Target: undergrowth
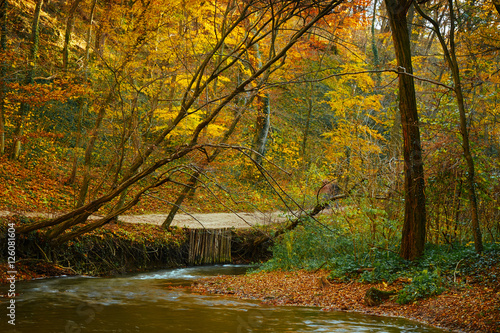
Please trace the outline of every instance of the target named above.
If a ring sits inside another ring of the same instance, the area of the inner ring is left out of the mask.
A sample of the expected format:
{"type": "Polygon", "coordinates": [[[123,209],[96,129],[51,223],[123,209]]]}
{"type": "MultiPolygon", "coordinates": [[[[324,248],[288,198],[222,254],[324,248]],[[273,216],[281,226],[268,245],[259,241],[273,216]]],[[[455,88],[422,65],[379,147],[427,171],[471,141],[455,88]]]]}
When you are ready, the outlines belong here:
{"type": "MultiPolygon", "coordinates": [[[[376,283],[383,282],[391,285],[397,281],[405,284],[395,298],[396,302],[403,304],[442,293],[448,287],[459,286],[464,277],[494,266],[500,262],[500,243],[487,243],[483,254],[479,255],[474,250],[473,244],[427,244],[424,254],[418,261],[413,262],[402,259],[398,254],[399,238],[386,239],[382,237],[377,238],[369,232],[369,228],[355,232],[348,226],[342,225],[342,217],[335,217],[327,223],[319,224],[315,221],[310,220],[293,230],[283,235],[273,246],[273,258],[260,266],[259,270],[265,271],[282,270],[289,271],[302,269],[312,271],[325,268],[330,272],[329,279],[340,281],[357,281],[367,283],[376,283]]],[[[498,283],[496,276],[489,275],[490,283],[498,283]]],[[[350,223],[363,225],[363,221],[350,219],[350,223]]]]}

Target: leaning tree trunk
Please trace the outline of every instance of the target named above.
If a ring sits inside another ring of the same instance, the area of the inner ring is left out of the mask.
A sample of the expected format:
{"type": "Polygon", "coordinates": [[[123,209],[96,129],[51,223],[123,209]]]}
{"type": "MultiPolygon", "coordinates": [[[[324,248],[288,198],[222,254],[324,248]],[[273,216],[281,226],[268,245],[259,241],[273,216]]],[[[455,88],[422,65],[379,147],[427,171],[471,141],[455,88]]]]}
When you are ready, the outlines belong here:
{"type": "Polygon", "coordinates": [[[173,221],[174,218],[181,206],[184,201],[189,194],[194,191],[196,184],[201,173],[199,170],[196,170],[190,177],[187,183],[184,187],[181,193],[173,205],[166,219],[162,224],[162,228],[168,229],[173,221]]]}
{"type": "MultiPolygon", "coordinates": [[[[204,167],[215,160],[222,151],[222,149],[218,147],[214,151],[207,159],[204,164],[193,173],[179,196],[176,200],[167,217],[163,223],[161,228],[168,229],[173,221],[174,218],[181,206],[185,199],[190,195],[194,193],[199,178],[203,171],[204,167]]],[[[255,97],[255,95],[248,99],[247,101],[235,116],[230,126],[224,134],[220,144],[226,144],[227,142],[234,132],[246,109],[248,103],[251,103],[255,97]]]]}
{"type": "Polygon", "coordinates": [[[91,177],[90,170],[91,172],[91,158],[100,129],[103,120],[106,113],[106,109],[107,105],[111,102],[113,95],[112,89],[105,100],[101,102],[101,105],[93,128],[89,135],[89,140],[86,147],[84,161],[84,176],[83,181],[81,186],[77,203],[76,208],[80,207],[84,205],[90,183],[91,177]]]}
{"type": "MultiPolygon", "coordinates": [[[[31,42],[31,47],[28,68],[24,83],[27,85],[33,83],[33,74],[36,67],[36,62],[39,46],[39,29],[40,15],[44,0],[38,0],[36,4],[32,25],[31,42]]],[[[23,132],[23,128],[25,117],[29,109],[29,105],[22,101],[17,116],[17,121],[13,137],[13,143],[11,155],[11,159],[18,159],[21,149],[21,143],[23,132]]]]}
{"type": "MultiPolygon", "coordinates": [[[[150,161],[143,171],[136,173],[138,167],[144,164],[148,158],[159,146],[163,146],[166,139],[171,133],[188,114],[198,99],[205,91],[214,78],[238,62],[239,57],[234,57],[234,54],[242,55],[245,50],[241,46],[239,51],[228,56],[228,64],[223,69],[217,69],[208,75],[206,73],[212,65],[211,61],[221,48],[232,31],[251,13],[249,4],[245,4],[238,15],[229,26],[229,31],[224,33],[221,38],[204,57],[199,65],[195,70],[192,78],[186,89],[180,102],[180,109],[175,118],[169,122],[168,127],[163,130],[152,140],[152,144],[144,148],[143,153],[136,158],[125,173],[116,188],[111,188],[105,193],[87,204],[68,213],[50,220],[38,221],[18,228],[17,233],[24,234],[34,230],[56,226],[60,230],[66,230],[84,221],[87,217],[115,199],[131,186],[143,180],[157,170],[169,164],[180,160],[192,153],[208,146],[214,146],[208,143],[199,143],[199,137],[204,128],[210,125],[227,106],[239,95],[245,93],[247,87],[260,79],[285,57],[287,52],[298,42],[300,38],[325,16],[333,13],[333,9],[341,3],[335,0],[327,0],[309,19],[304,19],[303,24],[278,51],[271,56],[262,67],[253,73],[246,79],[218,100],[211,114],[200,122],[192,132],[188,143],[180,145],[172,152],[150,161]],[[207,76],[207,81],[201,80],[207,76]]],[[[166,175],[150,186],[143,186],[133,199],[120,210],[113,210],[103,219],[77,228],[73,231],[59,235],[55,240],[62,243],[84,232],[88,232],[103,225],[135,204],[146,191],[170,181],[170,176],[166,175]]],[[[290,8],[291,13],[296,13],[298,9],[305,11],[307,8],[316,9],[315,3],[310,5],[300,2],[282,2],[284,9],[290,8]]],[[[280,22],[276,23],[278,27],[284,25],[294,16],[285,15],[280,22]]],[[[227,12],[229,17],[233,9],[229,8],[227,12]]],[[[122,70],[124,66],[120,66],[118,70],[122,70]]],[[[281,17],[275,17],[276,21],[281,17]]]]}
{"type": "Polygon", "coordinates": [[[400,256],[408,260],[414,260],[420,257],[424,251],[426,232],[426,221],[425,190],[422,154],[420,141],[419,124],[413,76],[407,75],[412,73],[411,47],[406,15],[412,0],[385,0],[387,10],[392,32],[393,41],[399,72],[399,106],[401,117],[403,136],[405,187],[405,212],[401,243],[400,256]]]}
{"type": "Polygon", "coordinates": [[[476,253],[483,253],[482,236],[479,221],[478,206],[477,202],[474,159],[471,151],[469,139],[469,129],[467,123],[465,100],[461,83],[460,71],[455,50],[455,31],[453,5],[451,0],[449,2],[450,18],[451,24],[449,38],[449,48],[439,28],[439,24],[429,16],[424,13],[417,5],[416,7],[420,15],[432,24],[434,32],[440,42],[447,62],[451,70],[454,83],[454,90],[459,111],[460,123],[460,131],[462,138],[463,153],[467,166],[467,175],[466,179],[469,197],[470,210],[472,222],[472,228],[476,253]]]}

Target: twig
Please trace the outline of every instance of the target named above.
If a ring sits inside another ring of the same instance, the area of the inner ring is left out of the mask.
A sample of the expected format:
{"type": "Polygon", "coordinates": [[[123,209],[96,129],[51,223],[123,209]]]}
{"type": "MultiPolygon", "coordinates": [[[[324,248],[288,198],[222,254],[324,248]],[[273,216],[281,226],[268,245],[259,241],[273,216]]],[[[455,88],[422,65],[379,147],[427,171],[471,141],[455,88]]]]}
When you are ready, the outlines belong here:
{"type": "Polygon", "coordinates": [[[52,261],[49,260],[46,254],[43,250],[36,241],[35,243],[36,245],[43,254],[44,255],[47,262],[51,263],[52,261]]]}
{"type": "Polygon", "coordinates": [[[457,264],[454,271],[454,283],[456,283],[456,275],[458,267],[461,261],[462,261],[465,259],[461,259],[457,264]]]}
{"type": "Polygon", "coordinates": [[[329,262],[325,261],[322,265],[319,265],[321,266],[312,272],[315,273],[317,272],[322,268],[329,262]]]}

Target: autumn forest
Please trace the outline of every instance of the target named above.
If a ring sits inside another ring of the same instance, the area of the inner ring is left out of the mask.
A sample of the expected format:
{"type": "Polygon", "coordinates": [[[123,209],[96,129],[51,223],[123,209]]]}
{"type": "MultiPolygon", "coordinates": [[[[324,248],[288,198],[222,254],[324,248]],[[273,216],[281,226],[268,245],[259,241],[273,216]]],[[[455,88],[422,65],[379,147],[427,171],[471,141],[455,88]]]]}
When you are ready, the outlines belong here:
{"type": "MultiPolygon", "coordinates": [[[[264,271],[329,269],[329,281],[355,275],[362,282],[395,281],[403,275],[384,265],[391,260],[419,261],[412,274],[426,278],[422,285],[429,286],[476,255],[495,259],[487,264],[498,270],[500,227],[500,9],[499,1],[403,0],[243,0],[0,0],[0,211],[59,213],[55,217],[25,220],[16,227],[18,235],[36,235],[54,246],[73,244],[114,224],[121,214],[167,213],[162,229],[176,233],[170,226],[176,214],[202,212],[289,212],[292,216],[285,228],[255,229],[254,247],[272,239],[272,258],[264,266],[264,271]],[[445,262],[436,257],[444,250],[461,252],[455,261],[445,262]]],[[[442,292],[440,282],[430,291],[408,292],[398,295],[401,304],[442,292]]]]}

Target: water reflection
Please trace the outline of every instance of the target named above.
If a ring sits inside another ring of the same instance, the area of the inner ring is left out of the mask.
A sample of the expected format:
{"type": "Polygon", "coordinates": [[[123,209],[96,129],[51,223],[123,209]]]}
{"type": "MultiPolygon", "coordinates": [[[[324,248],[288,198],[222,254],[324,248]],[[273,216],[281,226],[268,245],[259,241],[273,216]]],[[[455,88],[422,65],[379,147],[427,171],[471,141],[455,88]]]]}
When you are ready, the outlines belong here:
{"type": "Polygon", "coordinates": [[[0,332],[69,332],[73,333],[96,332],[148,332],[199,332],[203,333],[240,332],[431,332],[444,332],[402,319],[388,318],[349,313],[323,312],[315,308],[262,306],[259,301],[246,301],[233,298],[193,294],[184,288],[175,288],[180,285],[188,285],[195,279],[204,276],[223,274],[242,274],[248,267],[225,265],[227,266],[188,268],[127,275],[122,277],[106,278],[67,277],[18,283],[17,287],[21,294],[16,299],[16,324],[15,329],[4,320],[0,324],[0,332]]]}

